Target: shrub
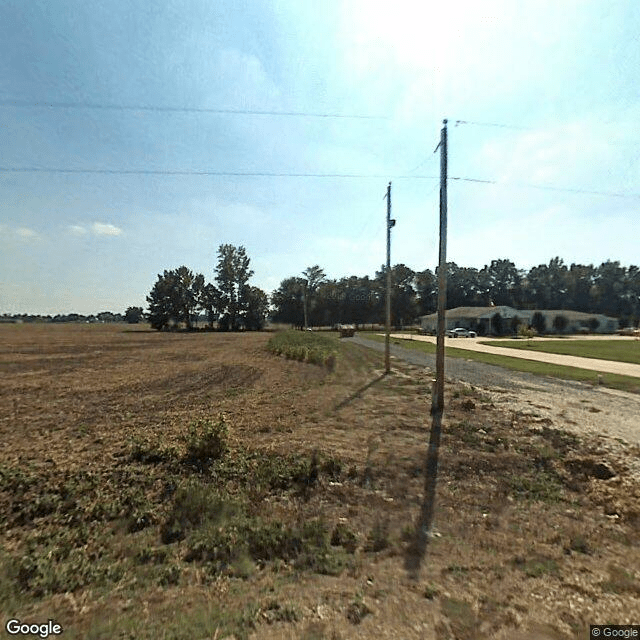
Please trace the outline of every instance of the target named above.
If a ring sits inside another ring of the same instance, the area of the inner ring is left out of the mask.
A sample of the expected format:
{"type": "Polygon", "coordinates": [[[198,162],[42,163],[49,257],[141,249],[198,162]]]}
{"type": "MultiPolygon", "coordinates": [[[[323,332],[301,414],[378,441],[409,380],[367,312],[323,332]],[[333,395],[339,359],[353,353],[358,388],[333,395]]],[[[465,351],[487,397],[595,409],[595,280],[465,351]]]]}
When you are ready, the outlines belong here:
{"type": "Polygon", "coordinates": [[[568,321],[565,315],[556,315],[553,322],[553,326],[557,333],[563,333],[568,325],[568,321]]]}
{"type": "Polygon", "coordinates": [[[538,333],[535,328],[523,324],[519,326],[518,335],[523,338],[531,338],[535,337],[538,333]]]}
{"type": "Polygon", "coordinates": [[[532,317],[531,323],[532,327],[536,330],[538,334],[543,334],[546,330],[546,319],[544,315],[539,312],[535,312],[532,317]]]}

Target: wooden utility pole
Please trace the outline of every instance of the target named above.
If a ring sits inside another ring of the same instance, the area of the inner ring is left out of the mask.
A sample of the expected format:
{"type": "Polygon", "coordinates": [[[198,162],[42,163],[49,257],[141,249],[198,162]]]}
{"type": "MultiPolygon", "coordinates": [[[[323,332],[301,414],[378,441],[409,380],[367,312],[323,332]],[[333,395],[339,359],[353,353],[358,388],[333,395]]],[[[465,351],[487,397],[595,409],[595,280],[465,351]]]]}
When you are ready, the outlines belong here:
{"type": "Polygon", "coordinates": [[[307,299],[307,288],[308,280],[303,280],[303,291],[302,289],[303,296],[303,300],[304,322],[304,329],[306,330],[308,327],[308,322],[307,299]]]}
{"type": "Polygon", "coordinates": [[[395,224],[395,220],[391,220],[391,181],[388,185],[386,196],[387,204],[387,222],[386,226],[387,230],[386,257],[386,320],[385,343],[385,374],[390,373],[390,341],[391,319],[391,280],[390,251],[391,229],[395,224]]]}
{"type": "Polygon", "coordinates": [[[441,132],[440,149],[441,155],[440,198],[439,261],[438,273],[437,326],[436,375],[436,391],[433,406],[434,427],[439,433],[444,406],[444,402],[445,348],[444,350],[446,318],[446,289],[447,277],[446,255],[447,233],[447,121],[445,118],[441,132]]]}
{"type": "Polygon", "coordinates": [[[436,148],[441,150],[440,215],[440,241],[438,275],[438,321],[436,367],[436,379],[433,390],[431,411],[432,419],[426,463],[425,482],[425,493],[417,529],[417,534],[411,554],[407,556],[406,566],[415,578],[419,576],[420,566],[426,552],[428,540],[433,532],[433,526],[441,429],[444,406],[444,344],[446,293],[446,249],[447,213],[447,120],[444,119],[440,142],[436,148]]]}

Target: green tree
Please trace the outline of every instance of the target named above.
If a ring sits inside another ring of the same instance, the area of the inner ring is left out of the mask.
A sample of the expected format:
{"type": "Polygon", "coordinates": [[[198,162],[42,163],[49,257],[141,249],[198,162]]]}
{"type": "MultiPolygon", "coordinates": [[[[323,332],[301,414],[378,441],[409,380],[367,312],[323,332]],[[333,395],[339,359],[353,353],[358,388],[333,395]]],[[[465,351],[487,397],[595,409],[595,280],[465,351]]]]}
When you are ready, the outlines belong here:
{"type": "Polygon", "coordinates": [[[306,282],[302,285],[304,289],[303,296],[306,296],[306,300],[308,316],[308,320],[311,325],[317,324],[318,315],[318,305],[317,292],[319,287],[326,279],[326,275],[323,269],[319,265],[315,265],[304,270],[303,275],[306,282]]]}
{"type": "Polygon", "coordinates": [[[518,306],[521,298],[521,279],[520,274],[514,263],[506,259],[500,259],[498,260],[492,260],[490,265],[483,268],[478,275],[478,280],[482,288],[486,300],[493,302],[496,306],[503,305],[518,306]]]}
{"type": "Polygon", "coordinates": [[[217,286],[220,293],[219,301],[221,314],[220,327],[226,330],[237,330],[246,317],[249,297],[248,290],[248,282],[254,272],[249,268],[250,260],[243,246],[237,247],[230,244],[222,244],[218,250],[218,262],[215,269],[217,286]]]}
{"type": "Polygon", "coordinates": [[[125,321],[130,324],[138,324],[144,316],[144,312],[142,307],[133,306],[127,308],[125,312],[124,317],[125,321]]]}
{"type": "Polygon", "coordinates": [[[291,277],[283,280],[278,289],[271,294],[271,304],[274,308],[272,317],[275,322],[281,322],[301,327],[304,321],[303,310],[303,299],[302,292],[303,282],[302,278],[296,277],[291,277]]]}
{"type": "Polygon", "coordinates": [[[430,269],[426,269],[415,274],[415,288],[417,296],[418,315],[427,315],[433,313],[437,307],[437,282],[434,274],[430,269]]]}
{"type": "Polygon", "coordinates": [[[196,275],[184,265],[174,270],[165,270],[163,275],[158,275],[158,279],[147,298],[149,309],[148,319],[152,327],[159,330],[165,329],[171,326],[177,326],[183,321],[187,329],[191,329],[192,317],[199,303],[204,285],[204,277],[201,273],[196,275]]]}
{"type": "Polygon", "coordinates": [[[250,286],[245,289],[243,303],[246,303],[246,309],[244,319],[247,330],[259,330],[263,329],[269,309],[268,297],[264,291],[257,287],[250,286]]]}

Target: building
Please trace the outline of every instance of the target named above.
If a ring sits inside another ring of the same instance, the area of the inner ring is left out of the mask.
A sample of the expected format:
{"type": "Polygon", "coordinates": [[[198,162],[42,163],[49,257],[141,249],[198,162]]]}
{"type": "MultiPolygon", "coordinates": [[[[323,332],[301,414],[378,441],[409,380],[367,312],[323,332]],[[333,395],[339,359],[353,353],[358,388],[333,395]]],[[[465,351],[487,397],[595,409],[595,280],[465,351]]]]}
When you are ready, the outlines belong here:
{"type": "MultiPolygon", "coordinates": [[[[556,317],[561,316],[565,319],[563,333],[578,333],[586,331],[597,333],[614,333],[618,327],[617,319],[608,317],[601,314],[592,314],[568,310],[521,310],[508,306],[489,306],[485,307],[458,307],[446,311],[445,330],[461,327],[475,331],[480,335],[494,335],[514,333],[516,325],[533,325],[534,314],[538,313],[544,318],[545,332],[561,333],[554,328],[557,324],[556,317]]],[[[437,313],[420,317],[421,328],[424,333],[435,333],[437,329],[437,313]]]]}

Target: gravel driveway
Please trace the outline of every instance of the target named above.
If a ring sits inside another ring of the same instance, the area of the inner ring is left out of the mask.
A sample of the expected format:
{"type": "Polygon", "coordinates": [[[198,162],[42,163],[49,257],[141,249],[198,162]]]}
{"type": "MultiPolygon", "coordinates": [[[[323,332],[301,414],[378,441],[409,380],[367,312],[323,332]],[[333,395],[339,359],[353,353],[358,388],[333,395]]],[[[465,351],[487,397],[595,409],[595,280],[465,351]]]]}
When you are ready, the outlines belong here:
{"type": "MultiPolygon", "coordinates": [[[[445,375],[447,380],[459,380],[486,390],[495,404],[513,412],[531,416],[541,421],[548,420],[556,427],[579,433],[601,437],[608,448],[629,445],[640,445],[640,395],[596,386],[580,382],[537,376],[523,372],[513,371],[479,362],[458,358],[445,358],[445,375]]],[[[435,373],[435,354],[426,354],[391,344],[391,356],[415,365],[428,368],[435,373]]],[[[385,344],[356,336],[349,341],[383,353],[385,344]]],[[[640,476],[640,460],[636,471],[640,476]]]]}

